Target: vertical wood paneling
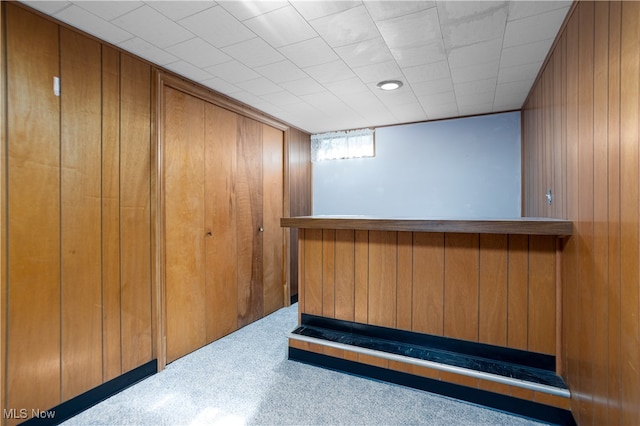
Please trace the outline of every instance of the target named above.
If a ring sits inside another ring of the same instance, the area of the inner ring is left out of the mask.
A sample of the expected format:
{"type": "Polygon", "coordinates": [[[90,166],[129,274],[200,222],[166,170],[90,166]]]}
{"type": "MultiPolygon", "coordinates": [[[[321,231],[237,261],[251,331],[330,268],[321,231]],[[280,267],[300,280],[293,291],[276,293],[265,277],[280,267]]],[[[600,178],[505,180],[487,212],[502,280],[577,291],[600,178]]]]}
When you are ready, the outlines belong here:
{"type": "Polygon", "coordinates": [[[369,257],[369,232],[359,230],[355,232],[355,300],[354,317],[356,322],[367,323],[368,319],[368,291],[369,271],[368,267],[369,257]]]}
{"type": "Polygon", "coordinates": [[[335,314],[335,287],[336,273],[335,271],[336,257],[335,253],[336,249],[336,230],[323,230],[322,257],[323,261],[322,266],[322,296],[323,300],[322,305],[322,315],[326,317],[333,318],[335,314]]]}
{"type": "Polygon", "coordinates": [[[412,316],[412,331],[438,335],[444,334],[444,284],[445,262],[445,238],[443,233],[414,233],[413,250],[414,259],[413,264],[412,316]]]}
{"type": "Polygon", "coordinates": [[[151,311],[150,200],[150,75],[151,71],[148,65],[126,54],[121,54],[121,128],[120,171],[121,185],[120,189],[121,261],[122,339],[122,357],[123,373],[151,360],[152,355],[151,311]]]}
{"type": "Polygon", "coordinates": [[[268,125],[262,123],[262,164],[263,176],[262,180],[263,208],[263,274],[262,278],[263,294],[263,310],[261,317],[282,307],[284,303],[284,232],[279,223],[280,219],[283,215],[283,177],[284,173],[283,154],[283,132],[268,125]]]}
{"type": "Polygon", "coordinates": [[[528,341],[528,314],[529,260],[528,251],[529,237],[525,235],[508,235],[508,272],[507,277],[508,281],[507,320],[507,346],[513,348],[526,350],[528,341]]]}
{"type": "Polygon", "coordinates": [[[205,102],[205,113],[204,128],[206,145],[205,150],[205,223],[204,227],[206,254],[206,341],[211,342],[237,329],[238,306],[237,299],[237,259],[235,255],[237,249],[236,236],[236,209],[235,190],[237,114],[205,102]]]}
{"type": "Polygon", "coordinates": [[[556,305],[555,300],[556,293],[555,280],[555,238],[548,236],[539,236],[531,235],[529,239],[529,259],[528,314],[528,351],[554,354],[556,349],[555,328],[556,305]]]}
{"type": "Polygon", "coordinates": [[[398,246],[397,251],[397,279],[396,328],[410,330],[412,326],[412,299],[413,287],[412,283],[413,279],[413,233],[407,232],[398,232],[397,239],[398,246]]]}
{"type": "Polygon", "coordinates": [[[350,321],[354,321],[355,304],[354,294],[355,296],[355,232],[351,230],[336,230],[335,260],[335,275],[336,279],[335,296],[335,318],[350,321]]]}
{"type": "Polygon", "coordinates": [[[608,367],[607,380],[608,424],[618,424],[620,420],[620,410],[621,406],[620,397],[621,378],[620,351],[620,326],[621,322],[620,311],[620,121],[620,52],[621,3],[616,1],[610,3],[609,48],[609,65],[608,118],[608,162],[607,175],[608,187],[607,191],[608,203],[607,221],[608,229],[608,278],[607,299],[608,327],[607,331],[608,367]]]}
{"type": "Polygon", "coordinates": [[[449,337],[473,341],[478,341],[478,303],[479,239],[478,234],[460,234],[446,233],[445,238],[445,250],[446,254],[444,278],[445,282],[444,291],[444,334],[449,337]]]}
{"type": "Polygon", "coordinates": [[[263,237],[259,229],[263,227],[262,166],[262,126],[257,121],[238,115],[237,158],[238,162],[237,169],[236,191],[238,258],[238,326],[242,327],[262,317],[264,310],[264,304],[262,290],[263,262],[263,237]]]}
{"type": "MultiPolygon", "coordinates": [[[[560,118],[555,111],[553,119],[561,122],[562,134],[554,139],[555,151],[565,154],[563,160],[555,163],[553,173],[565,183],[564,216],[575,223],[573,236],[564,243],[562,256],[563,306],[563,329],[562,344],[565,378],[572,392],[572,411],[579,424],[636,424],[640,422],[640,355],[637,349],[640,344],[638,259],[639,253],[639,152],[638,148],[640,100],[640,5],[635,2],[581,2],[577,5],[553,54],[561,56],[562,73],[553,77],[554,91],[561,93],[560,118]]],[[[526,179],[536,179],[547,172],[542,165],[527,158],[524,166],[526,179]]],[[[526,116],[523,123],[525,135],[535,134],[532,128],[550,126],[545,115],[539,123],[526,116]]],[[[545,141],[527,136],[523,150],[529,152],[545,141]]],[[[536,205],[534,194],[528,192],[523,195],[527,213],[536,205]]],[[[533,108],[531,97],[524,108],[533,108]]],[[[552,73],[549,65],[542,74],[552,73]]]]}
{"type": "Polygon", "coordinates": [[[102,214],[102,270],[103,310],[103,380],[107,381],[121,374],[121,349],[120,258],[120,163],[119,159],[120,149],[120,54],[114,49],[103,46],[102,51],[102,214]]]}
{"type": "Polygon", "coordinates": [[[395,328],[396,324],[397,276],[397,232],[369,231],[369,277],[368,300],[368,324],[395,328]]]}
{"type": "Polygon", "coordinates": [[[304,231],[305,242],[304,247],[303,267],[304,277],[304,312],[315,315],[322,315],[323,307],[323,288],[322,290],[323,271],[322,230],[308,229],[304,231]]]}
{"type": "Polygon", "coordinates": [[[507,253],[508,235],[482,234],[480,238],[480,255],[479,266],[480,270],[479,287],[479,342],[503,346],[507,346],[507,253]]]}
{"type": "Polygon", "coordinates": [[[167,362],[170,362],[206,344],[206,303],[205,279],[206,275],[204,226],[205,222],[205,162],[204,101],[165,86],[164,91],[164,138],[165,236],[165,273],[167,362]]]}
{"type": "Polygon", "coordinates": [[[7,131],[8,179],[8,268],[10,272],[8,287],[9,299],[7,317],[8,324],[6,361],[7,367],[6,388],[8,392],[6,406],[12,408],[30,407],[46,409],[60,403],[61,394],[60,389],[60,200],[60,98],[55,96],[52,89],[52,79],[59,74],[59,49],[58,26],[34,15],[10,3],[6,3],[7,95],[7,119],[10,124],[7,131]]]}
{"type": "MultiPolygon", "coordinates": [[[[0,380],[0,412],[4,412],[6,399],[5,387],[6,379],[6,363],[4,360],[6,356],[6,334],[7,282],[7,194],[6,168],[7,162],[6,154],[7,150],[6,139],[6,125],[0,125],[0,353],[4,357],[0,364],[0,375],[3,379],[0,380]]],[[[5,17],[4,4],[0,4],[0,117],[6,121],[6,73],[5,24],[5,17]]]]}
{"type": "Polygon", "coordinates": [[[592,305],[593,360],[594,364],[593,377],[593,394],[594,413],[593,418],[595,424],[608,424],[608,408],[606,402],[608,391],[607,344],[608,323],[597,319],[607,317],[607,281],[608,253],[608,204],[607,193],[608,189],[607,172],[608,164],[606,160],[608,152],[607,140],[608,112],[608,76],[609,4],[605,2],[596,2],[594,12],[595,21],[594,28],[594,82],[603,82],[594,85],[593,104],[593,181],[593,280],[592,305]]]}
{"type": "Polygon", "coordinates": [[[639,292],[640,288],[639,273],[639,198],[639,161],[638,157],[640,89],[639,85],[640,65],[640,2],[622,2],[621,68],[620,125],[621,136],[620,143],[620,217],[621,229],[620,252],[621,276],[620,301],[621,334],[620,343],[620,358],[622,362],[621,387],[621,423],[626,424],[640,423],[640,353],[640,343],[639,292]]]}
{"type": "Polygon", "coordinates": [[[101,50],[98,42],[61,27],[60,34],[61,80],[64,84],[64,92],[61,98],[61,226],[61,311],[62,400],[67,400],[102,383],[102,313],[101,182],[101,50]]]}
{"type": "Polygon", "coordinates": [[[306,234],[305,229],[299,229],[298,232],[298,284],[299,282],[298,291],[299,298],[298,301],[298,323],[301,323],[301,314],[304,312],[308,312],[306,306],[306,296],[305,298],[306,290],[306,273],[305,269],[306,261],[306,252],[305,248],[306,244],[306,234]]]}

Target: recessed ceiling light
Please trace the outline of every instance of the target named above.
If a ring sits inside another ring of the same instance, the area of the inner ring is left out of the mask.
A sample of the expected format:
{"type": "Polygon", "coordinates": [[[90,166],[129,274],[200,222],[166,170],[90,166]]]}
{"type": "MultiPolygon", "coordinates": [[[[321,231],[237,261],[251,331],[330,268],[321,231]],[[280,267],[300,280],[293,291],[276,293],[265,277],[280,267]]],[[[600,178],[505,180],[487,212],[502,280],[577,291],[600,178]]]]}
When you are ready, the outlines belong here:
{"type": "Polygon", "coordinates": [[[398,89],[403,86],[402,82],[398,80],[386,80],[378,83],[377,86],[379,88],[386,91],[389,91],[398,89]]]}

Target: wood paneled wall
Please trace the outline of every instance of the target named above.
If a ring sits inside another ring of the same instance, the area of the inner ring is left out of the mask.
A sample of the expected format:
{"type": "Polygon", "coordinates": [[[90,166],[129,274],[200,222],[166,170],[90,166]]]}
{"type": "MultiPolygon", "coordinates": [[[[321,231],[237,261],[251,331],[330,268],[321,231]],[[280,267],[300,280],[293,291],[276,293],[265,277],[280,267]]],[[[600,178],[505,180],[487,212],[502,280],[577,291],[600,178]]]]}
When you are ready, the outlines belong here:
{"type": "Polygon", "coordinates": [[[151,289],[151,209],[150,190],[151,156],[151,67],[143,62],[39,16],[16,4],[3,2],[6,28],[6,108],[6,138],[3,142],[3,171],[7,167],[8,180],[3,183],[2,217],[9,230],[2,233],[3,275],[2,317],[8,319],[6,342],[3,338],[3,392],[3,408],[48,409],[153,359],[151,289]],[[62,93],[58,98],[53,91],[53,76],[60,76],[62,93]]]}
{"type": "MultiPolygon", "coordinates": [[[[288,160],[286,163],[289,169],[288,175],[289,197],[288,205],[290,209],[288,216],[292,217],[299,216],[307,216],[312,214],[311,179],[311,159],[310,134],[306,133],[291,127],[287,133],[288,141],[288,160]]],[[[285,231],[289,237],[290,256],[288,260],[289,282],[290,296],[298,294],[298,228],[285,228],[285,231]]]]}
{"type": "Polygon", "coordinates": [[[573,414],[579,424],[640,424],[640,379],[639,218],[640,54],[640,2],[594,2],[580,1],[576,5],[557,41],[547,64],[533,88],[523,110],[523,131],[524,215],[566,218],[574,222],[574,233],[563,248],[562,260],[563,302],[563,374],[571,390],[573,414]],[[544,203],[544,191],[550,187],[555,195],[552,206],[544,203]]]}
{"type": "Polygon", "coordinates": [[[552,236],[365,231],[318,229],[300,229],[300,306],[300,312],[351,321],[473,341],[555,355],[556,349],[556,238],[552,236]]]}

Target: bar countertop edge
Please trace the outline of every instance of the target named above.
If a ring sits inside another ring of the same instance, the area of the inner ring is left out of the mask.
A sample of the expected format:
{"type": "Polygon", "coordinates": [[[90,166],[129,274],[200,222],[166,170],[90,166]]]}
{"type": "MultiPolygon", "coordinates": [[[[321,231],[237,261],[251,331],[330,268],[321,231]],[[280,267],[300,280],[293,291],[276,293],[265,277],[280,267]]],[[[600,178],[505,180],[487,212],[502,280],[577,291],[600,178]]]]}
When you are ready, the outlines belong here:
{"type": "Polygon", "coordinates": [[[567,220],[538,217],[529,217],[490,219],[452,219],[430,218],[383,218],[363,216],[299,216],[281,218],[280,223],[282,227],[309,229],[337,229],[360,230],[422,232],[475,233],[504,234],[539,235],[553,235],[561,237],[567,237],[572,235],[573,223],[567,220]]]}

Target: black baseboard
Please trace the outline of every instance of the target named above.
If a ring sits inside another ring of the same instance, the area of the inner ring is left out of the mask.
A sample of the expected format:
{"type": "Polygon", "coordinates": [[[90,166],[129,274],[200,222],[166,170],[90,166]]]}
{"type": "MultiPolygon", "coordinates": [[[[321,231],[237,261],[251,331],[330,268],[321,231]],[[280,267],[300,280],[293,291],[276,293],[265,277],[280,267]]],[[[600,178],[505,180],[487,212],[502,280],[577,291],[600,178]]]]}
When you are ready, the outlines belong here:
{"type": "Polygon", "coordinates": [[[34,417],[21,424],[26,426],[36,425],[40,426],[47,425],[57,425],[63,422],[140,381],[157,373],[157,361],[155,359],[147,363],[111,380],[46,411],[42,411],[41,417],[34,417]]]}
{"type": "Polygon", "coordinates": [[[298,294],[294,294],[296,295],[292,295],[290,299],[290,303],[293,304],[297,303],[298,301],[298,294]]]}
{"type": "Polygon", "coordinates": [[[325,355],[290,347],[288,359],[362,377],[374,379],[431,392],[461,400],[497,410],[553,424],[576,426],[575,421],[570,411],[538,403],[487,391],[392,370],[325,355]]]}

